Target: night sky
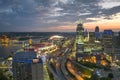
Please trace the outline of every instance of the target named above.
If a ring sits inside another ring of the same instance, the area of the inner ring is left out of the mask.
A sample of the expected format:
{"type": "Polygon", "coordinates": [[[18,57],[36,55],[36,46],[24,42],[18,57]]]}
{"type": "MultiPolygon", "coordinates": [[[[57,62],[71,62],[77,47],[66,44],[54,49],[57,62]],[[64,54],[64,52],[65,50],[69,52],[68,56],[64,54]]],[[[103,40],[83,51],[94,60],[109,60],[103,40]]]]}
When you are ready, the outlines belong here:
{"type": "Polygon", "coordinates": [[[120,31],[120,0],[0,0],[0,32],[25,32],[23,31],[31,32],[66,32],[75,31],[76,29],[77,20],[81,19],[83,21],[84,25],[84,27],[88,29],[90,31],[95,30],[93,29],[97,26],[99,26],[102,32],[103,29],[112,29],[115,31],[120,31]]]}

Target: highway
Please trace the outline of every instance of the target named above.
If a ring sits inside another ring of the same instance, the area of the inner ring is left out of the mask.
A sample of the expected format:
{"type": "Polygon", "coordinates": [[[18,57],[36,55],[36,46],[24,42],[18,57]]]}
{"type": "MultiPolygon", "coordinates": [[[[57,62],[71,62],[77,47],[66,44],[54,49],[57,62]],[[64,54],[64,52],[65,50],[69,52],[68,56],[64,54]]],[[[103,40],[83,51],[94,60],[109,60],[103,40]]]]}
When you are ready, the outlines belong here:
{"type": "Polygon", "coordinates": [[[81,77],[82,76],[78,74],[76,70],[75,72],[75,69],[73,67],[71,62],[69,60],[67,63],[67,67],[70,72],[75,76],[77,80],[85,80],[81,77]]]}
{"type": "Polygon", "coordinates": [[[67,80],[73,80],[71,76],[70,76],[68,71],[67,71],[65,66],[67,65],[65,65],[67,60],[66,59],[64,56],[63,59],[61,62],[61,69],[63,73],[67,80]]]}
{"type": "MultiPolygon", "coordinates": [[[[59,66],[56,66],[57,69],[55,70],[60,72],[57,73],[60,74],[61,78],[62,77],[62,75],[65,80],[73,80],[69,74],[68,70],[67,72],[65,65],[66,66],[67,57],[69,53],[70,49],[69,51],[69,48],[66,48],[64,54],[65,55],[60,56],[57,61],[58,61],[59,66]]],[[[64,79],[62,79],[62,80],[63,80],[64,79]]]]}
{"type": "Polygon", "coordinates": [[[66,41],[67,43],[66,42],[64,46],[66,46],[66,49],[65,47],[60,49],[60,50],[56,52],[49,55],[48,54],[47,61],[48,69],[49,69],[55,78],[55,80],[59,80],[57,79],[62,80],[73,80],[66,68],[65,66],[66,66],[67,57],[70,52],[70,49],[68,48],[67,47],[69,43],[69,41],[66,41]],[[51,64],[53,65],[50,65],[51,64]]]}
{"type": "MultiPolygon", "coordinates": [[[[66,79],[61,70],[61,66],[60,68],[61,64],[61,60],[59,59],[58,59],[55,66],[56,70],[56,71],[58,75],[61,80],[66,80],[66,79]]],[[[60,58],[60,57],[59,56],[59,58],[60,58]]]]}
{"type": "Polygon", "coordinates": [[[61,69],[61,64],[63,63],[61,62],[63,58],[60,55],[61,53],[54,53],[53,56],[52,55],[50,55],[47,57],[47,65],[48,65],[48,69],[50,70],[54,77],[55,77],[56,80],[60,79],[59,80],[67,80],[66,77],[64,75],[61,69]],[[52,64],[53,66],[49,65],[52,64]],[[53,66],[54,66],[54,69],[53,69],[53,66]],[[59,56],[58,56],[59,55],[59,56]],[[56,56],[57,56],[57,57],[56,56]],[[52,61],[51,61],[52,60],[52,61]]]}
{"type": "Polygon", "coordinates": [[[94,69],[87,67],[75,61],[72,61],[73,63],[78,65],[79,66],[92,72],[93,70],[94,72],[94,69]]]}
{"type": "Polygon", "coordinates": [[[50,56],[47,56],[46,62],[48,67],[48,68],[53,75],[55,80],[62,80],[60,79],[59,79],[58,74],[57,76],[56,71],[54,71],[53,67],[51,65],[50,58],[51,60],[50,56]]]}
{"type": "Polygon", "coordinates": [[[66,67],[67,58],[70,52],[70,49],[68,47],[65,51],[65,53],[63,57],[62,56],[61,65],[61,69],[63,73],[67,80],[73,80],[73,79],[69,74],[69,73],[66,68],[65,65],[66,67]]]}

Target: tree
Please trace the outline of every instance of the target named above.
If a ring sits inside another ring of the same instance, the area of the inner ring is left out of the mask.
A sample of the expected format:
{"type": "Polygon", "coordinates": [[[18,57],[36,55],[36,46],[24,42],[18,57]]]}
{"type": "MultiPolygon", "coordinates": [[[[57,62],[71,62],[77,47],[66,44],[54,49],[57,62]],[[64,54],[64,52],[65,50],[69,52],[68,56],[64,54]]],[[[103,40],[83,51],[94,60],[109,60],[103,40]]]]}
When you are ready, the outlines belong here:
{"type": "Polygon", "coordinates": [[[8,80],[8,78],[4,75],[2,70],[0,70],[0,80],[8,80]]]}
{"type": "Polygon", "coordinates": [[[114,78],[113,73],[109,73],[107,79],[108,80],[112,80],[110,79],[114,78]]]}
{"type": "Polygon", "coordinates": [[[98,75],[97,74],[93,74],[91,78],[91,80],[100,80],[98,75]]]}

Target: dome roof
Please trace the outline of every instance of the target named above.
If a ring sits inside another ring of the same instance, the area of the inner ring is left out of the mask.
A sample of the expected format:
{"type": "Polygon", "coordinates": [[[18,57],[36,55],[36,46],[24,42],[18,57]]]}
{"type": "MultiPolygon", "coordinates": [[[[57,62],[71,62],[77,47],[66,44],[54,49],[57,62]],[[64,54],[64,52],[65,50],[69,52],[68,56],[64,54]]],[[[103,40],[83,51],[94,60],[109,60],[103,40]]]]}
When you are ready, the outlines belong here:
{"type": "Polygon", "coordinates": [[[63,36],[55,35],[53,36],[52,36],[48,39],[56,39],[65,38],[63,36]]]}

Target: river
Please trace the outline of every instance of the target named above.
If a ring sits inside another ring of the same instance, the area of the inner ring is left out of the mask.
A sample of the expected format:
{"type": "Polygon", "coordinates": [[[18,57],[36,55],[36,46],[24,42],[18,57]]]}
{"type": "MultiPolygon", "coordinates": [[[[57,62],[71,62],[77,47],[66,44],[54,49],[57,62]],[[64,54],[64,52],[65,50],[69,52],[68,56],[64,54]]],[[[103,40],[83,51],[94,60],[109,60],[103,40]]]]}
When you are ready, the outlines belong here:
{"type": "Polygon", "coordinates": [[[11,55],[16,51],[21,48],[22,48],[22,45],[20,44],[14,44],[10,45],[6,44],[7,45],[3,44],[5,45],[1,44],[0,45],[0,59],[2,59],[6,58],[11,55]]]}

